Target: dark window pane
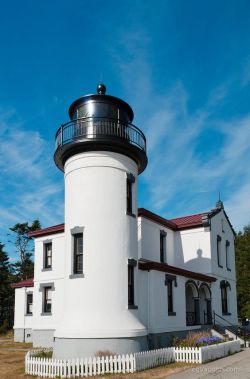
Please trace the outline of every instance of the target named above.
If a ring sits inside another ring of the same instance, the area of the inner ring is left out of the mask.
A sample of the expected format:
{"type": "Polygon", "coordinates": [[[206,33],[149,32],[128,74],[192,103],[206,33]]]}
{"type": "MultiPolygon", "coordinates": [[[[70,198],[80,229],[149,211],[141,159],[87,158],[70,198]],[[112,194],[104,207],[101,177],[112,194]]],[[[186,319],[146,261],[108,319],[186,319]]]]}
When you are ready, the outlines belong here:
{"type": "Polygon", "coordinates": [[[52,294],[51,287],[45,287],[44,290],[44,313],[51,313],[52,305],[52,294]]]}
{"type": "Polygon", "coordinates": [[[160,262],[163,263],[165,262],[165,247],[166,239],[165,235],[161,234],[160,235],[160,262]]]}
{"type": "Polygon", "coordinates": [[[134,267],[132,266],[128,266],[128,305],[134,305],[134,267]]]}
{"type": "Polygon", "coordinates": [[[219,236],[217,236],[217,257],[218,265],[221,266],[221,237],[219,236]]]}
{"type": "Polygon", "coordinates": [[[52,243],[46,243],[45,246],[45,258],[44,267],[47,268],[51,268],[52,266],[52,243]]]}
{"type": "Polygon", "coordinates": [[[170,280],[168,282],[168,312],[173,312],[173,282],[174,281],[170,280]]]}
{"type": "Polygon", "coordinates": [[[132,213],[132,183],[131,181],[127,179],[127,212],[132,213]]]}
{"type": "Polygon", "coordinates": [[[32,314],[33,308],[33,294],[27,294],[27,306],[26,313],[28,314],[32,314]]]}
{"type": "Polygon", "coordinates": [[[74,235],[74,273],[77,274],[82,274],[83,272],[83,234],[81,233],[74,235]]]}
{"type": "Polygon", "coordinates": [[[222,309],[222,313],[227,313],[228,311],[227,296],[227,290],[226,286],[223,286],[221,289],[221,293],[222,309]]]}

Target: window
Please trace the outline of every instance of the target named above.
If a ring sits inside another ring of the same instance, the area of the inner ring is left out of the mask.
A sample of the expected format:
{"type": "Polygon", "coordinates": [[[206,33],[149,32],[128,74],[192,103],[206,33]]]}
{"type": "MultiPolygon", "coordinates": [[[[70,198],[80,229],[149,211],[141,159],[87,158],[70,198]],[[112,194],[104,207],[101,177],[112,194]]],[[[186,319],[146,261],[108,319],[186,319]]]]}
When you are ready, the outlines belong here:
{"type": "Polygon", "coordinates": [[[52,243],[50,242],[51,243],[46,243],[44,246],[44,268],[47,269],[51,269],[52,267],[52,243]]]}
{"type": "Polygon", "coordinates": [[[168,315],[171,316],[175,316],[176,314],[176,312],[174,312],[174,308],[173,293],[173,282],[175,287],[177,287],[177,285],[176,276],[166,274],[165,279],[165,284],[167,287],[168,308],[168,315]]]}
{"type": "Polygon", "coordinates": [[[160,233],[160,261],[161,263],[165,263],[166,261],[166,237],[167,233],[163,230],[161,230],[160,233]]]}
{"type": "Polygon", "coordinates": [[[33,309],[33,295],[32,293],[28,293],[27,296],[26,310],[26,314],[28,315],[32,315],[33,309]]]}
{"type": "Polygon", "coordinates": [[[168,289],[168,313],[172,313],[173,311],[173,282],[172,280],[168,282],[168,287],[167,285],[168,289]]]}
{"type": "Polygon", "coordinates": [[[44,291],[43,308],[43,313],[51,313],[52,309],[52,287],[48,286],[50,287],[44,287],[44,291]]]}
{"type": "Polygon", "coordinates": [[[224,229],[224,221],[225,220],[221,219],[221,229],[223,233],[225,232],[224,229]]]}
{"type": "Polygon", "coordinates": [[[126,184],[127,186],[126,190],[127,204],[127,214],[132,215],[133,215],[133,193],[132,188],[133,190],[133,184],[135,181],[135,177],[131,174],[127,174],[127,180],[126,184]]]}
{"type": "Polygon", "coordinates": [[[221,263],[221,238],[218,234],[217,239],[217,258],[218,266],[222,268],[223,267],[221,263]]]}
{"type": "Polygon", "coordinates": [[[228,271],[231,271],[229,261],[229,254],[230,242],[228,241],[226,241],[225,249],[226,251],[226,267],[228,271]]]}
{"type": "Polygon", "coordinates": [[[73,235],[74,243],[74,251],[73,256],[74,254],[74,274],[83,274],[83,233],[78,233],[73,235]]]}
{"type": "Polygon", "coordinates": [[[222,280],[220,283],[221,295],[222,313],[222,314],[226,315],[230,315],[230,313],[228,311],[228,287],[231,291],[231,287],[229,282],[225,280],[222,280]]]}
{"type": "Polygon", "coordinates": [[[135,268],[137,264],[136,260],[132,259],[129,259],[128,262],[128,308],[131,309],[135,309],[138,307],[135,305],[134,288],[134,268],[135,268]]]}
{"type": "Polygon", "coordinates": [[[221,288],[221,294],[222,310],[222,314],[224,314],[228,313],[227,295],[227,289],[226,285],[222,285],[221,288]]]}

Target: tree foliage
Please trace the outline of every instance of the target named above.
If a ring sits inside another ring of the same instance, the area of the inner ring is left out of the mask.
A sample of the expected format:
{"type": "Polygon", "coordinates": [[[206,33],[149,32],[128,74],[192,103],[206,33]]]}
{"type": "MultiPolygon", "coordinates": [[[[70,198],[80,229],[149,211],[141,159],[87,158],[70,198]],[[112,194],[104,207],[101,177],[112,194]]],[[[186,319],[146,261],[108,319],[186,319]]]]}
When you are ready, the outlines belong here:
{"type": "Polygon", "coordinates": [[[7,254],[4,250],[4,246],[0,241],[0,327],[10,326],[11,321],[13,312],[12,311],[13,304],[14,300],[14,292],[10,285],[12,281],[11,266],[9,262],[9,258],[7,254]]]}
{"type": "Polygon", "coordinates": [[[17,280],[24,280],[28,278],[32,278],[34,273],[34,264],[32,258],[33,246],[31,246],[32,237],[29,237],[28,233],[36,230],[41,228],[40,220],[34,220],[29,226],[28,222],[15,224],[11,229],[13,237],[13,241],[11,241],[14,245],[19,255],[19,260],[12,266],[17,280]]]}
{"type": "Polygon", "coordinates": [[[250,224],[243,229],[243,231],[238,234],[236,238],[236,265],[237,287],[237,295],[238,309],[239,317],[243,318],[247,317],[250,318],[250,224]]]}

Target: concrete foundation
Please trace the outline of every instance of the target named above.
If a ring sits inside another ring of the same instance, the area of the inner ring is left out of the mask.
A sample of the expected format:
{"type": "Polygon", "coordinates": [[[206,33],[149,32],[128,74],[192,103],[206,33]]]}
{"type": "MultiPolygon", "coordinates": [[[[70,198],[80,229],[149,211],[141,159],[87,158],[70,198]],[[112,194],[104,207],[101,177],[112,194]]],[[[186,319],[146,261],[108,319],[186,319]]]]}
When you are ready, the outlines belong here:
{"type": "Polygon", "coordinates": [[[36,347],[53,347],[54,343],[54,330],[50,329],[46,330],[33,330],[33,346],[36,347]]]}
{"type": "Polygon", "coordinates": [[[147,336],[140,337],[129,338],[91,339],[81,339],[59,338],[55,337],[53,357],[58,359],[69,358],[76,358],[89,357],[94,356],[101,352],[106,352],[104,353],[108,355],[115,354],[124,354],[136,352],[146,350],[148,350],[148,345],[147,336]]]}
{"type": "Polygon", "coordinates": [[[14,329],[14,341],[17,342],[24,342],[31,343],[33,340],[33,332],[31,328],[23,329],[25,328],[16,328],[18,329],[14,329]]]}
{"type": "Polygon", "coordinates": [[[177,339],[184,339],[189,332],[197,332],[202,330],[199,328],[197,329],[177,331],[153,334],[149,334],[148,339],[149,350],[150,349],[156,349],[173,346],[174,344],[174,340],[177,339]]]}
{"type": "Polygon", "coordinates": [[[25,330],[22,328],[17,328],[19,329],[14,329],[14,341],[17,342],[24,342],[25,340],[25,330]]]}

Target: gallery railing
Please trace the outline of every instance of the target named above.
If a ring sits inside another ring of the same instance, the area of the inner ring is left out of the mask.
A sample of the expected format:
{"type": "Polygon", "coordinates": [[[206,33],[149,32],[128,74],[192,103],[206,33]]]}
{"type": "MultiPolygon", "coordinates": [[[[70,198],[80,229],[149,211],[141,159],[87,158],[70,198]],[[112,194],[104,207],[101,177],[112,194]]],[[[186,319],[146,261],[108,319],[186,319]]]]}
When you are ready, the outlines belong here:
{"type": "Polygon", "coordinates": [[[99,117],[88,117],[73,120],[61,126],[56,133],[56,141],[55,148],[56,150],[63,145],[76,141],[81,141],[94,139],[103,140],[119,139],[120,140],[135,146],[146,153],[146,139],[142,131],[134,125],[131,124],[118,119],[99,117]]]}

